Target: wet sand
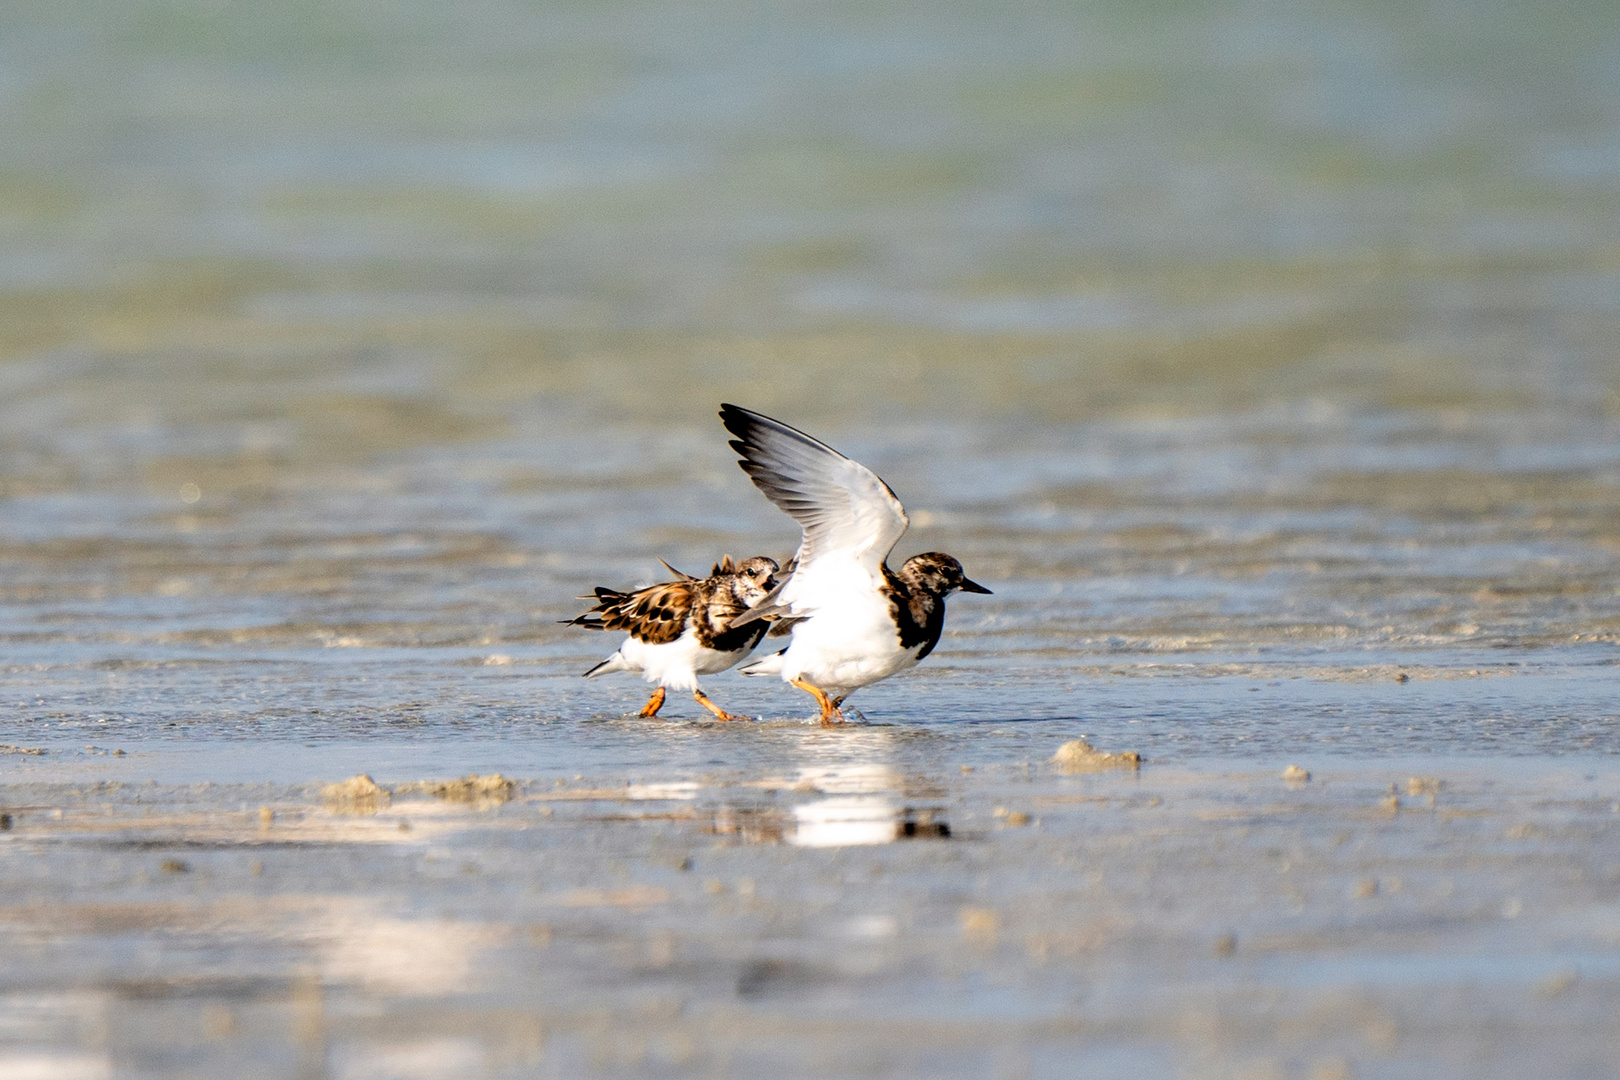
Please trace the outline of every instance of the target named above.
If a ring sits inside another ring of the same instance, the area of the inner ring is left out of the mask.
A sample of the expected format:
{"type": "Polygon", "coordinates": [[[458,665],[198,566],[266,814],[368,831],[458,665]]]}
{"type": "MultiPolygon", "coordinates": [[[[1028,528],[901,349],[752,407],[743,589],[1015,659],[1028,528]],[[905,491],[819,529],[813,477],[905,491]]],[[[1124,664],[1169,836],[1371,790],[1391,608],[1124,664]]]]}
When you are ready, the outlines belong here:
{"type": "Polygon", "coordinates": [[[1597,1076],[1612,1068],[1612,1014],[1619,989],[1620,769],[1553,758],[1348,759],[1157,761],[1091,772],[1054,760],[1065,724],[818,727],[789,721],[743,726],[602,719],[598,731],[648,744],[680,764],[565,774],[543,768],[541,744],[518,735],[480,758],[518,763],[502,778],[473,783],[433,768],[456,750],[358,742],[281,754],[281,772],[320,780],[171,783],[181,751],[147,746],[111,759],[65,749],[4,760],[0,912],[7,1068],[32,1076],[1121,1076],[1597,1076]],[[316,759],[364,760],[395,761],[362,784],[330,787],[316,759]]]}

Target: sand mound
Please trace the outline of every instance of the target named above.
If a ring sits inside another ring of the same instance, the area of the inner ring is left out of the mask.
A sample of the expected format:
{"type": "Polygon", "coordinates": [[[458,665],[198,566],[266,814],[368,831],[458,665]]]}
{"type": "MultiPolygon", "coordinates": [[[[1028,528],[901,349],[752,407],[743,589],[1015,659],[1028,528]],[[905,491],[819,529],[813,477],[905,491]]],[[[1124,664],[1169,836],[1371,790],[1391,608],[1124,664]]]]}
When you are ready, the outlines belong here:
{"type": "Polygon", "coordinates": [[[378,785],[368,774],[359,774],[344,781],[326,786],[322,792],[323,801],[334,811],[348,813],[372,813],[390,804],[391,798],[388,790],[378,785]]]}
{"type": "Polygon", "coordinates": [[[474,774],[448,781],[423,781],[400,786],[400,792],[419,793],[450,801],[481,805],[498,805],[509,801],[516,796],[517,784],[499,774],[479,775],[474,774]]]}
{"type": "Polygon", "coordinates": [[[1097,750],[1084,739],[1077,739],[1061,745],[1051,759],[1062,771],[1070,773],[1089,773],[1123,769],[1138,770],[1141,764],[1140,754],[1133,751],[1110,753],[1097,750]]]}

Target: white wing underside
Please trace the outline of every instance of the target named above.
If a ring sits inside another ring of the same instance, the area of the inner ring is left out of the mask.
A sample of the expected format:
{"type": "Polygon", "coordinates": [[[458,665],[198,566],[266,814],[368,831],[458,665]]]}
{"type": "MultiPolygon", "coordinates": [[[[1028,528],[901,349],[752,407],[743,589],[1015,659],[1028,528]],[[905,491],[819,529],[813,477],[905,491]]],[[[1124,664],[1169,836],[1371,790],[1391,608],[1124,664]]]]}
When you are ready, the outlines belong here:
{"type": "Polygon", "coordinates": [[[882,564],[909,524],[904,508],[889,487],[871,470],[796,429],[745,409],[727,404],[721,414],[729,430],[740,437],[731,444],[743,457],[741,464],[762,492],[799,523],[803,531],[794,572],[768,603],[756,607],[805,617],[844,598],[871,597],[875,586],[883,584],[882,564]]]}

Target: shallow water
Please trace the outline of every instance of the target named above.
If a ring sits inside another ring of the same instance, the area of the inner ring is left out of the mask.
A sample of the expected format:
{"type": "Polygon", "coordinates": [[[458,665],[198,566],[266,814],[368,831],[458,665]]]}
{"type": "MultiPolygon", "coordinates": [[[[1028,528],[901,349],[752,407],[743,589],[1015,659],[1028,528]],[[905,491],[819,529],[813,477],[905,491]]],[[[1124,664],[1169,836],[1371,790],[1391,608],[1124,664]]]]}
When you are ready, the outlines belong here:
{"type": "Polygon", "coordinates": [[[1111,11],[1051,3],[902,5],[282,4],[93,1],[0,10],[0,801],[0,1072],[65,1080],[110,1076],[1437,1076],[1607,1076],[1616,992],[1620,589],[1620,11],[1603,4],[1170,2],[1111,11]],[[640,683],[577,678],[614,643],[562,624],[594,584],[635,585],[730,554],[789,554],[795,531],[738,473],[713,411],[727,399],[783,416],[875,467],[905,499],[914,523],[897,554],[949,550],[996,594],[953,599],[944,642],[921,668],[855,697],[863,722],[823,732],[796,691],[724,674],[707,689],[760,724],[636,720],[640,683]],[[1061,743],[1141,752],[1141,774],[1072,777],[1048,763],[1061,743]],[[474,773],[512,778],[512,800],[463,805],[406,786],[474,773]],[[395,793],[386,806],[330,804],[323,786],[364,771],[395,793]]]}
{"type": "MultiPolygon", "coordinates": [[[[69,762],[53,756],[10,771],[14,821],[4,843],[8,1067],[54,1076],[129,1075],[1118,1075],[1120,1070],[1177,1075],[1602,1075],[1609,1066],[1620,919],[1612,902],[1620,772],[1548,758],[1509,766],[1474,759],[1421,762],[1431,773],[1401,777],[1409,761],[1333,764],[1301,782],[1216,762],[1071,776],[1040,759],[1058,733],[1051,725],[816,729],[797,724],[720,728],[605,720],[589,743],[616,761],[570,778],[526,751],[500,756],[530,779],[506,797],[465,804],[405,790],[383,802],[324,801],[318,784],[160,782],[203,762],[185,752],[69,762]],[[626,786],[616,745],[633,740],[662,752],[626,786]]],[[[391,745],[369,751],[384,777],[435,774],[446,753],[391,745]]],[[[350,742],[326,758],[334,769],[369,752],[350,742]]]]}

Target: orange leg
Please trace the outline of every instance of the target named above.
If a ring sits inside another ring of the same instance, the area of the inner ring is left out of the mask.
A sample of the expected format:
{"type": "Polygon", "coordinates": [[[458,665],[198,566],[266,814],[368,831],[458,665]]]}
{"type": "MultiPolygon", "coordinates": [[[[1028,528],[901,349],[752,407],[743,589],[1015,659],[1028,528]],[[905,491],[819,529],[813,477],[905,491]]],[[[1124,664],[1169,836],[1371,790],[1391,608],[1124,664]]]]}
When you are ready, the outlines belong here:
{"type": "Polygon", "coordinates": [[[750,717],[732,714],[728,713],[709,698],[699,689],[693,689],[693,698],[704,708],[710,712],[718,719],[722,721],[746,721],[751,719],[750,717]]]}
{"type": "Polygon", "coordinates": [[[658,713],[665,701],[666,692],[663,687],[659,687],[654,693],[638,715],[645,718],[655,717],[658,713]]]}
{"type": "Polygon", "coordinates": [[[811,694],[815,697],[821,709],[820,723],[829,726],[836,723],[844,723],[844,717],[838,707],[839,702],[834,702],[822,689],[800,678],[792,680],[792,685],[811,694]]]}

